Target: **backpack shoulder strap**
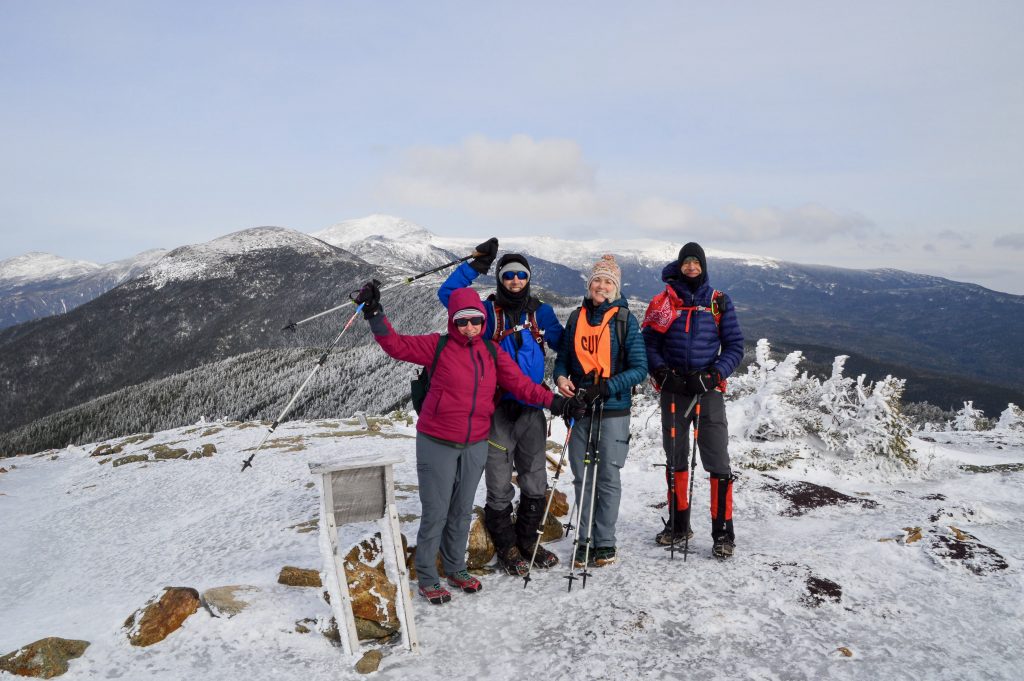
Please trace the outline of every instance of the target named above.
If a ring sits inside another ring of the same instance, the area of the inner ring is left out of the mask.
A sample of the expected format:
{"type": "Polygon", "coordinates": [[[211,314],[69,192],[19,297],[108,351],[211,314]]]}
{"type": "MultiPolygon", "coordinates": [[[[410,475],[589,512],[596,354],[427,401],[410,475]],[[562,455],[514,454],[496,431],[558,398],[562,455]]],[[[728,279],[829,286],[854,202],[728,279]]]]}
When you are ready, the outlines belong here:
{"type": "Polygon", "coordinates": [[[721,300],[723,296],[722,292],[716,289],[712,292],[711,303],[711,312],[714,318],[717,327],[720,327],[721,319],[723,312],[721,304],[721,300]]]}
{"type": "Polygon", "coordinates": [[[427,375],[433,375],[436,369],[437,364],[442,351],[449,339],[448,334],[442,334],[439,339],[435,351],[429,374],[427,375]]]}
{"type": "Polygon", "coordinates": [[[617,335],[619,343],[618,369],[621,373],[625,364],[626,350],[626,339],[628,331],[628,321],[630,310],[626,307],[619,307],[616,316],[617,335]]]}
{"type": "Polygon", "coordinates": [[[484,338],[482,339],[484,344],[492,358],[496,368],[498,362],[497,351],[494,343],[490,339],[484,338]]]}

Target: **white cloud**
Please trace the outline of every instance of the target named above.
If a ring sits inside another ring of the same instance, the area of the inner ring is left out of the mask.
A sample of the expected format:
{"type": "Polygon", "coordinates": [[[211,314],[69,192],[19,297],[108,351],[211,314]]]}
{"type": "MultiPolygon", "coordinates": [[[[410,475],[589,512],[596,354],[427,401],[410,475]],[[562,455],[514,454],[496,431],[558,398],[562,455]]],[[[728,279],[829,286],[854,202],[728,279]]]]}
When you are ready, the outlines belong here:
{"type": "Polygon", "coordinates": [[[1024,250],[1024,233],[1013,233],[1000,236],[994,240],[993,245],[998,248],[1009,248],[1015,250],[1024,250]]]}
{"type": "Polygon", "coordinates": [[[632,210],[631,219],[633,223],[647,231],[653,236],[660,236],[666,233],[692,228],[701,221],[696,210],[686,204],[658,197],[650,197],[639,201],[632,210]]]}
{"type": "Polygon", "coordinates": [[[458,211],[485,218],[513,218],[543,220],[576,220],[601,217],[609,208],[595,191],[594,168],[585,161],[579,145],[574,141],[562,139],[536,140],[522,133],[507,140],[493,140],[475,134],[454,147],[416,147],[406,153],[402,171],[385,181],[385,192],[404,203],[458,211]]]}

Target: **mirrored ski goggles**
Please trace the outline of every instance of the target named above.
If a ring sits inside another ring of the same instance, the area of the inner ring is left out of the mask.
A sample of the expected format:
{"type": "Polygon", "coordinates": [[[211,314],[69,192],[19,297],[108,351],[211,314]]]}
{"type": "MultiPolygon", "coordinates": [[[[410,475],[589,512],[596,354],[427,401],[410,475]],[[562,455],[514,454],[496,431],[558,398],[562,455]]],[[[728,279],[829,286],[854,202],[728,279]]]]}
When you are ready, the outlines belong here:
{"type": "Polygon", "coordinates": [[[501,274],[503,280],[508,281],[512,281],[513,279],[528,280],[530,275],[528,271],[507,271],[501,274]]]}
{"type": "Polygon", "coordinates": [[[463,328],[470,324],[477,326],[482,326],[485,320],[484,317],[470,317],[468,318],[462,318],[454,320],[454,324],[459,328],[463,328]]]}

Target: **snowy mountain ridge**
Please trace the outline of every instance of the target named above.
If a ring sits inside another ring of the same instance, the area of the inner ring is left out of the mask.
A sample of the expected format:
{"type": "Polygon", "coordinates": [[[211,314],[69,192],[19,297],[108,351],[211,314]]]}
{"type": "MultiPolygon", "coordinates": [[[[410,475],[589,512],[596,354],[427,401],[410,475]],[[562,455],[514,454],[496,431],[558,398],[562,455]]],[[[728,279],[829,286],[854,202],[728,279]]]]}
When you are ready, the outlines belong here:
{"type": "Polygon", "coordinates": [[[47,253],[34,251],[0,261],[0,286],[23,285],[42,280],[59,279],[66,279],[91,274],[103,267],[96,263],[80,260],[73,260],[47,253]]]}
{"type": "Polygon", "coordinates": [[[279,227],[257,227],[234,232],[207,242],[177,248],[169,252],[139,277],[139,284],[162,288],[170,282],[211,278],[229,278],[238,275],[233,259],[238,256],[276,249],[285,248],[309,257],[321,257],[336,252],[329,245],[314,237],[290,229],[279,227]]]}

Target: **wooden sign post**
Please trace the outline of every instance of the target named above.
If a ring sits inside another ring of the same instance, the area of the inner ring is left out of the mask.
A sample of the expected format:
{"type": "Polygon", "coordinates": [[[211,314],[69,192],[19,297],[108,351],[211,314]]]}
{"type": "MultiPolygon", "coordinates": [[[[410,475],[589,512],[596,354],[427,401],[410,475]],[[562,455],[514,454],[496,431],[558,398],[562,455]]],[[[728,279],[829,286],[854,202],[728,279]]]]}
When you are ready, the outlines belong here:
{"type": "Polygon", "coordinates": [[[321,476],[322,486],[320,524],[320,546],[325,562],[328,589],[338,626],[343,648],[348,655],[355,655],[359,645],[344,565],[344,559],[339,552],[338,527],[353,523],[377,520],[380,528],[385,568],[392,566],[395,572],[394,581],[397,587],[396,609],[403,643],[410,651],[419,652],[405,558],[394,491],[393,465],[404,461],[400,455],[382,454],[354,457],[334,463],[309,463],[311,474],[321,476]]]}

